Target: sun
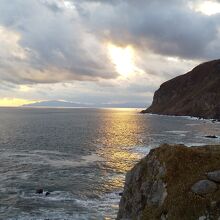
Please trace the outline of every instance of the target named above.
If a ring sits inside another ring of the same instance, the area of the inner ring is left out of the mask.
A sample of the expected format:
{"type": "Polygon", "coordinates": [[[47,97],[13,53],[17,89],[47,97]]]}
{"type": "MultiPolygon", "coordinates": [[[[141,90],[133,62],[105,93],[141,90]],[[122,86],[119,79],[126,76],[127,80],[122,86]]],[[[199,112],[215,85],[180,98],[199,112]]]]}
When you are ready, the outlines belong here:
{"type": "Polygon", "coordinates": [[[111,43],[109,43],[107,44],[108,54],[111,61],[115,66],[117,72],[122,76],[126,77],[130,75],[135,72],[136,66],[135,68],[134,57],[134,51],[132,47],[131,46],[121,47],[115,45],[111,43]]]}

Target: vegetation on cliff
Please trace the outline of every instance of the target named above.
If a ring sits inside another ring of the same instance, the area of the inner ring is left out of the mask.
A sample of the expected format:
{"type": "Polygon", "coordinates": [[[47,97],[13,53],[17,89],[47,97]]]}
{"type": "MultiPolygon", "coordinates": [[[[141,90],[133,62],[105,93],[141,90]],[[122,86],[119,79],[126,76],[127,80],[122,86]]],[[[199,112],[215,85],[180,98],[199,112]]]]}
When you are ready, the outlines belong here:
{"type": "Polygon", "coordinates": [[[165,144],[156,149],[152,150],[149,155],[142,159],[127,175],[123,194],[120,203],[118,215],[117,219],[127,219],[149,220],[163,219],[174,220],[179,219],[183,220],[208,219],[219,219],[220,213],[220,146],[187,147],[183,145],[167,145],[165,144]]]}

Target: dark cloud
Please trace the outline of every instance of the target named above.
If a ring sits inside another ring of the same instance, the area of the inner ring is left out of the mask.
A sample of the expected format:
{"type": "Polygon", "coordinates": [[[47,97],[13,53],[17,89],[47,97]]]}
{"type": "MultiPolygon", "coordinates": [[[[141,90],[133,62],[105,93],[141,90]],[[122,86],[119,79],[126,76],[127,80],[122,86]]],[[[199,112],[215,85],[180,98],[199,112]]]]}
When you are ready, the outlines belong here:
{"type": "Polygon", "coordinates": [[[220,55],[219,53],[214,53],[210,54],[210,44],[211,44],[220,38],[218,30],[220,23],[220,15],[208,16],[190,9],[188,5],[189,1],[159,1],[138,1],[138,4],[131,0],[132,1],[122,1],[116,6],[107,6],[103,12],[101,4],[94,13],[95,17],[92,13],[89,17],[92,22],[91,26],[105,38],[112,40],[120,44],[133,44],[140,48],[146,48],[151,50],[156,53],[171,56],[177,56],[189,59],[210,59],[215,58],[220,55]]]}

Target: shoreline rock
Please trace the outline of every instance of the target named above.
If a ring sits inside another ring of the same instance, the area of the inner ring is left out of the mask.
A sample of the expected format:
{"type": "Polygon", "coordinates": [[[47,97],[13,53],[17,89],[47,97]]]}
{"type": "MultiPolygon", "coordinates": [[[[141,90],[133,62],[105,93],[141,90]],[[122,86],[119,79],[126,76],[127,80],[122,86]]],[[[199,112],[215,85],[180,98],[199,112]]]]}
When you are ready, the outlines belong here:
{"type": "Polygon", "coordinates": [[[38,194],[43,194],[43,189],[41,188],[37,189],[36,189],[35,193],[38,194]]]}
{"type": "Polygon", "coordinates": [[[46,196],[49,196],[50,194],[50,192],[48,191],[44,191],[44,189],[42,188],[38,188],[37,190],[36,188],[35,194],[42,194],[46,196]]]}
{"type": "Polygon", "coordinates": [[[120,202],[117,220],[127,220],[131,219],[144,220],[164,219],[173,220],[179,219],[183,220],[206,219],[216,219],[220,218],[220,145],[196,147],[187,147],[183,145],[170,145],[164,144],[157,148],[150,151],[150,153],[137,164],[132,170],[127,173],[124,189],[120,202]]]}
{"type": "Polygon", "coordinates": [[[207,138],[211,138],[214,139],[219,138],[215,135],[208,135],[204,136],[207,138]]]}

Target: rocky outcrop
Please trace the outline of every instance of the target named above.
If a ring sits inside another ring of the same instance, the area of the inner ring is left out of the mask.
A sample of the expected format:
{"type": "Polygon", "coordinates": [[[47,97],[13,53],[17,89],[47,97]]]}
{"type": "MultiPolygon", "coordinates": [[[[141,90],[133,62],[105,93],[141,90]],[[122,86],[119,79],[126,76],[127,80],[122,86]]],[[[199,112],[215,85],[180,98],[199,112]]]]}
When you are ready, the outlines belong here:
{"type": "Polygon", "coordinates": [[[207,175],[208,179],[210,179],[212,181],[220,183],[220,170],[212,172],[209,172],[207,175]]]}
{"type": "Polygon", "coordinates": [[[152,105],[141,113],[150,113],[167,115],[188,116],[192,116],[206,118],[211,118],[220,119],[220,60],[216,60],[201,64],[193,69],[193,70],[183,75],[177,77],[166,82],[161,85],[159,89],[155,92],[152,105]]]}
{"type": "Polygon", "coordinates": [[[204,195],[215,192],[217,189],[217,185],[212,181],[205,179],[204,180],[200,180],[194,184],[191,188],[191,191],[197,194],[202,196],[203,195],[204,195]]]}
{"type": "Polygon", "coordinates": [[[123,193],[121,198],[117,220],[123,219],[124,220],[166,220],[175,220],[179,219],[183,220],[208,219],[220,219],[220,146],[187,147],[183,145],[165,145],[150,151],[149,155],[144,158],[130,171],[127,174],[123,193]]]}

